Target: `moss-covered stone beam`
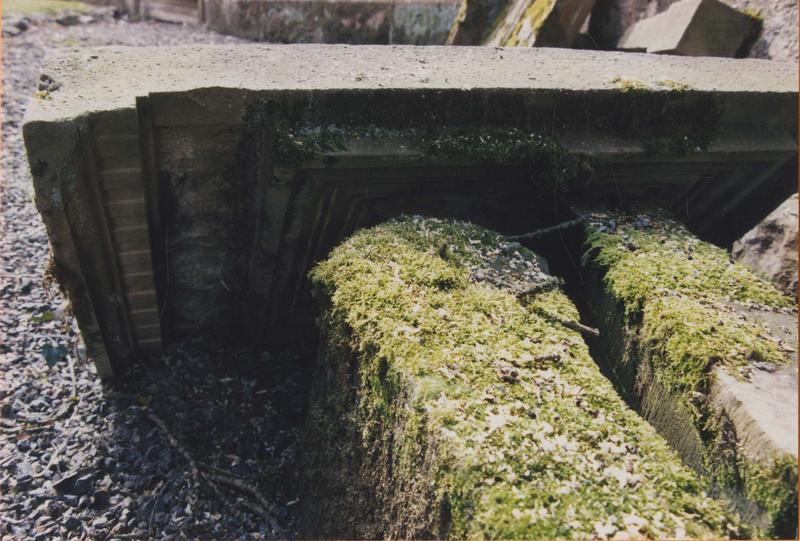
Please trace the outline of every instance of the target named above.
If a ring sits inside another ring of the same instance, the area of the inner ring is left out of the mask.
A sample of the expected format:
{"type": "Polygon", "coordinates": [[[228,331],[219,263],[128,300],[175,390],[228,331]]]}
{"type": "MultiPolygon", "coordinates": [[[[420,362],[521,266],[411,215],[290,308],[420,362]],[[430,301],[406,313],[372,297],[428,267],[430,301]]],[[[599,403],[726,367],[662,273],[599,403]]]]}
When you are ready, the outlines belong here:
{"type": "Polygon", "coordinates": [[[626,406],[592,360],[581,336],[561,323],[580,316],[534,253],[485,229],[462,222],[406,217],[355,233],[310,273],[321,308],[321,345],[306,433],[308,495],[303,499],[305,536],[485,538],[653,538],[747,536],[723,505],[707,496],[697,478],[645,421],[626,406]]]}
{"type": "Polygon", "coordinates": [[[589,307],[598,325],[606,331],[598,342],[598,355],[629,397],[690,464],[709,478],[717,491],[734,501],[745,519],[755,525],[761,533],[786,538],[796,535],[797,497],[797,368],[795,355],[797,315],[792,300],[739,264],[733,264],[725,250],[701,241],[661,211],[627,216],[605,212],[587,213],[584,262],[589,266],[589,307]]]}

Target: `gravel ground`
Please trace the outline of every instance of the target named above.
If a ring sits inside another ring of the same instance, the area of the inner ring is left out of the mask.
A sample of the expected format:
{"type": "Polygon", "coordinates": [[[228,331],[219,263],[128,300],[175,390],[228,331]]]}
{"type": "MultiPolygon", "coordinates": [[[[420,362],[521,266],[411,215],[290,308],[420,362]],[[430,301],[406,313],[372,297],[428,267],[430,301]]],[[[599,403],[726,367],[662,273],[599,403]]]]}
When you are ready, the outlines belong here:
{"type": "Polygon", "coordinates": [[[296,348],[276,354],[216,350],[196,341],[175,346],[164,356],[137,368],[121,387],[103,386],[82,354],[74,322],[60,293],[45,277],[49,253],[46,232],[32,201],[31,183],[21,135],[21,123],[27,99],[35,92],[39,66],[46,48],[107,45],[148,46],[241,41],[195,28],[152,22],[132,24],[114,19],[107,10],[64,27],[52,17],[20,23],[5,17],[2,148],[2,281],[0,285],[0,452],[0,537],[18,539],[90,538],[94,539],[215,537],[224,539],[294,536],[298,480],[295,476],[299,427],[303,419],[309,375],[296,369],[308,352],[296,348]],[[269,372],[257,369],[269,364],[269,372]]]}

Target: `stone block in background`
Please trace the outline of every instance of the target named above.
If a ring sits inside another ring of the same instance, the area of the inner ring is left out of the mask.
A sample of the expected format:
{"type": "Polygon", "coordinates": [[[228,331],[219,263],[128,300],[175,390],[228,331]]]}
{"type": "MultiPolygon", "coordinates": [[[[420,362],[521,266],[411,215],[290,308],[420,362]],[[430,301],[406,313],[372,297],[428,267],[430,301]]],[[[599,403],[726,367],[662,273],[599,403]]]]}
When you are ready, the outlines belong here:
{"type": "Polygon", "coordinates": [[[626,215],[602,212],[588,214],[585,248],[587,306],[602,331],[593,351],[596,360],[614,377],[619,388],[691,466],[711,478],[716,492],[734,502],[744,520],[760,529],[757,534],[794,539],[797,525],[797,314],[794,301],[741,265],[730,262],[727,251],[703,242],[662,213],[626,215]]]}
{"type": "Polygon", "coordinates": [[[760,19],[731,8],[719,0],[680,0],[658,15],[641,20],[628,29],[617,45],[617,49],[626,51],[693,56],[707,56],[734,57],[743,45],[752,40],[760,25],[760,19]]]}
{"type": "Polygon", "coordinates": [[[463,222],[409,217],[361,230],[333,250],[311,273],[320,307],[321,340],[304,443],[308,492],[301,499],[301,531],[305,538],[416,539],[653,539],[748,536],[721,502],[708,498],[703,484],[647,422],[630,409],[599,370],[574,324],[580,315],[554,279],[543,271],[535,254],[489,230],[463,222]]]}
{"type": "Polygon", "coordinates": [[[204,15],[206,26],[216,31],[259,41],[283,43],[415,44],[420,45],[439,45],[444,44],[458,9],[458,0],[347,0],[339,1],[317,0],[205,0],[204,5],[204,15]]]}
{"type": "Polygon", "coordinates": [[[450,30],[446,45],[479,45],[483,43],[492,29],[494,23],[500,15],[509,0],[462,0],[458,13],[450,30]]]}
{"type": "Polygon", "coordinates": [[[595,0],[510,0],[498,17],[492,24],[492,30],[482,44],[491,46],[556,47],[571,47],[593,7],[595,0]]]}
{"type": "MultiPolygon", "coordinates": [[[[796,0],[724,0],[726,4],[734,8],[756,15],[762,19],[762,30],[749,52],[748,57],[777,60],[798,63],[798,34],[797,30],[798,4],[796,0]]],[[[590,33],[594,41],[600,49],[614,49],[624,32],[638,21],[666,10],[676,0],[597,0],[589,21],[590,33]]]]}
{"type": "Polygon", "coordinates": [[[794,194],[755,227],[734,243],[732,253],[733,258],[749,267],[759,274],[768,278],[787,294],[796,297],[798,282],[798,259],[797,255],[798,229],[798,194],[794,194]]]}

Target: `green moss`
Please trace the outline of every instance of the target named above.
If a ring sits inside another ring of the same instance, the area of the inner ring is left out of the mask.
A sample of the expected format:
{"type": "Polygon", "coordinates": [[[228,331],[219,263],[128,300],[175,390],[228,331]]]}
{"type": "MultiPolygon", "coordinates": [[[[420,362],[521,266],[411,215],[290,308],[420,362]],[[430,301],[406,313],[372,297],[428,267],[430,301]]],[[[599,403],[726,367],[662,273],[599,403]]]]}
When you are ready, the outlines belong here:
{"type": "Polygon", "coordinates": [[[705,389],[712,367],[720,363],[733,370],[755,360],[777,363],[785,363],[785,356],[763,326],[740,319],[726,303],[735,302],[778,308],[790,308],[794,303],[770,283],[756,276],[741,265],[731,262],[726,251],[696,238],[677,222],[658,216],[616,216],[593,219],[587,241],[589,249],[597,251],[593,261],[605,271],[605,280],[612,295],[622,302],[628,315],[642,318],[642,341],[653,353],[652,359],[660,380],[671,390],[682,394],[705,389]]]}
{"type": "Polygon", "coordinates": [[[681,82],[668,79],[664,79],[656,82],[656,84],[662,87],[667,88],[672,91],[679,92],[686,92],[692,89],[690,85],[681,82]]]}
{"type": "Polygon", "coordinates": [[[538,272],[533,254],[487,230],[464,223],[418,218],[405,218],[355,233],[311,272],[312,282],[327,303],[324,319],[330,341],[345,348],[358,376],[347,380],[357,382],[355,411],[328,412],[359,427],[365,471],[376,472],[373,492],[387,499],[378,501],[379,517],[411,486],[432,486],[433,493],[418,496],[445,502],[449,513],[446,535],[462,538],[606,538],[617,534],[657,538],[722,536],[736,523],[718,503],[706,497],[699,482],[648,424],[627,407],[599,371],[579,334],[539,314],[541,308],[564,319],[578,319],[577,310],[563,293],[553,288],[519,298],[510,292],[522,268],[536,281],[546,277],[538,272]],[[373,446],[393,438],[386,455],[392,466],[368,462],[380,454],[373,446]],[[421,445],[436,449],[430,467],[420,468],[421,445]],[[504,256],[515,260],[514,272],[502,273],[504,256]],[[477,277],[496,271],[491,283],[477,277]]]}
{"type": "Polygon", "coordinates": [[[466,159],[502,164],[515,163],[525,163],[535,167],[541,167],[546,174],[542,177],[554,184],[568,177],[572,167],[566,151],[555,138],[515,128],[484,127],[484,128],[463,129],[429,134],[422,137],[422,149],[424,156],[466,159]]]}
{"type": "Polygon", "coordinates": [[[574,168],[566,152],[556,139],[536,133],[513,128],[483,127],[434,130],[393,130],[370,127],[354,128],[335,126],[290,126],[284,122],[277,122],[273,134],[274,159],[277,165],[291,166],[314,160],[329,152],[347,150],[348,144],[359,139],[366,139],[378,142],[392,140],[409,140],[411,148],[426,157],[445,159],[470,160],[501,164],[525,164],[542,173],[539,177],[549,184],[556,184],[567,179],[574,168]]]}
{"type": "Polygon", "coordinates": [[[33,95],[34,99],[43,100],[52,100],[52,96],[51,92],[44,90],[38,90],[40,91],[36,91],[33,95]]]}
{"type": "Polygon", "coordinates": [[[766,467],[749,460],[739,453],[738,470],[747,498],[759,504],[767,512],[768,520],[772,527],[766,534],[776,537],[784,538],[792,534],[797,526],[798,500],[797,492],[798,478],[797,459],[787,454],[773,460],[771,465],[766,467]]]}
{"type": "Polygon", "coordinates": [[[619,77],[615,77],[612,82],[618,89],[625,93],[643,92],[647,92],[651,90],[649,86],[641,81],[619,77]]]}
{"type": "Polygon", "coordinates": [[[333,126],[297,127],[290,127],[286,123],[278,122],[273,133],[273,154],[276,164],[286,166],[314,160],[326,152],[345,150],[345,139],[347,135],[346,131],[333,126]]]}

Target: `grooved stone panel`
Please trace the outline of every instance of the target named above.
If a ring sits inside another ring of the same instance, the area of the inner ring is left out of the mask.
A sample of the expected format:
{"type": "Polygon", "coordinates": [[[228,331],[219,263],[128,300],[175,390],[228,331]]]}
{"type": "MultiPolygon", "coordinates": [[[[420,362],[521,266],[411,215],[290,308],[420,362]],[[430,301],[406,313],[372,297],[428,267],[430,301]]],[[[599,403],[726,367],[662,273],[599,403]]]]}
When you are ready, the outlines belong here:
{"type": "Polygon", "coordinates": [[[60,85],[49,100],[33,101],[23,126],[38,202],[84,338],[105,376],[118,372],[140,355],[155,352],[164,344],[199,334],[260,344],[282,340],[313,316],[305,274],[336,242],[356,229],[407,212],[469,219],[511,234],[558,222],[557,200],[587,198],[626,203],[641,197],[659,198],[697,232],[710,237],[740,234],[750,226],[741,213],[764,214],[796,184],[797,84],[797,67],[762,61],[684,58],[550,49],[397,46],[247,45],[130,49],[116,47],[52,51],[42,71],[60,85]],[[625,82],[636,81],[637,92],[629,92],[625,82]]]}

